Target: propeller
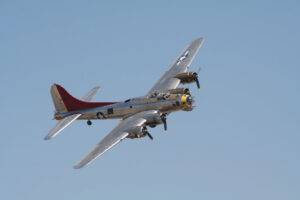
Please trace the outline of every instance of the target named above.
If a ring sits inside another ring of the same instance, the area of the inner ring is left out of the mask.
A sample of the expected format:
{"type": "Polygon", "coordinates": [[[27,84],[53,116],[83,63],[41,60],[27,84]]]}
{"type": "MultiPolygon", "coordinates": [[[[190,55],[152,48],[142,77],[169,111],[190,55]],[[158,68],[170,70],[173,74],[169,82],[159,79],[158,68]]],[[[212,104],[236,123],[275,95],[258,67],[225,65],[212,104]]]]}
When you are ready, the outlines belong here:
{"type": "Polygon", "coordinates": [[[145,126],[142,128],[142,132],[148,136],[151,140],[153,140],[153,136],[149,133],[146,127],[145,126]]]}
{"type": "Polygon", "coordinates": [[[153,140],[153,139],[152,135],[148,132],[146,133],[148,137],[152,140],[153,140]]]}
{"type": "Polygon", "coordinates": [[[200,89],[200,83],[199,82],[198,75],[201,69],[201,67],[199,67],[197,71],[198,72],[195,72],[193,73],[194,79],[196,83],[198,89],[200,89]]]}
{"type": "Polygon", "coordinates": [[[193,75],[193,77],[196,83],[198,89],[200,89],[200,85],[198,77],[198,73],[194,72],[193,75]]]}
{"type": "Polygon", "coordinates": [[[167,123],[166,118],[166,114],[162,114],[160,117],[164,125],[164,129],[166,132],[167,128],[167,123]]]}

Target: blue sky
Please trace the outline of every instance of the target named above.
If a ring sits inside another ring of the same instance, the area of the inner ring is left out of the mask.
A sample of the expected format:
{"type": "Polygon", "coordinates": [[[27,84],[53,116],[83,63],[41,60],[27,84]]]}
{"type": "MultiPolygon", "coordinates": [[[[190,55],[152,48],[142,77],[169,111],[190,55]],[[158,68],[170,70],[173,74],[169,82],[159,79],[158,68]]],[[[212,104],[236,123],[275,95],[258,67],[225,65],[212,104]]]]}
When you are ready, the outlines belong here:
{"type": "Polygon", "coordinates": [[[300,1],[147,1],[15,1],[1,0],[0,5],[0,70],[1,106],[0,163],[0,199],[7,199],[120,199],[188,199],[224,200],[281,199],[298,200],[300,196],[300,144],[300,125],[299,37],[300,1]],[[156,139],[129,140],[119,145],[88,167],[81,170],[73,170],[72,166],[116,125],[118,121],[97,121],[89,128],[84,121],[75,123],[56,138],[45,142],[43,138],[54,124],[52,103],[49,90],[52,83],[61,83],[74,95],[80,97],[95,85],[101,85],[101,90],[95,99],[100,101],[124,99],[145,94],[181,51],[190,41],[199,36],[205,37],[205,42],[190,69],[196,69],[201,66],[200,80],[202,87],[198,92],[194,85],[190,87],[199,107],[192,112],[179,112],[169,116],[169,128],[166,133],[161,126],[150,130],[156,139]]]}

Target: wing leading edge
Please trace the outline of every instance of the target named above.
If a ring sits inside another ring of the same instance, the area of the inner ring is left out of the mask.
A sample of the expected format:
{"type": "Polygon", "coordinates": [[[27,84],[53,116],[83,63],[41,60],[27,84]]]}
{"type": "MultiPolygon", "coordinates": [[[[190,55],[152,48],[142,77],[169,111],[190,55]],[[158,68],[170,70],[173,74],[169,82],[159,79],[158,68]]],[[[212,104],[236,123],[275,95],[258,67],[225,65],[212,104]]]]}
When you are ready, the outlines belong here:
{"type": "Polygon", "coordinates": [[[160,78],[147,94],[148,95],[152,94],[153,92],[157,92],[164,91],[177,88],[180,83],[180,79],[174,78],[177,74],[181,73],[186,72],[188,68],[192,62],[198,51],[201,47],[203,43],[204,39],[205,38],[198,38],[190,43],[188,46],[180,55],[175,61],[172,65],[170,69],[160,78]]]}
{"type": "Polygon", "coordinates": [[[145,112],[138,113],[121,121],[112,131],[99,142],[93,150],[89,153],[80,161],[73,168],[77,169],[81,168],[90,163],[117,144],[129,135],[130,129],[134,128],[135,127],[141,127],[146,121],[147,120],[143,118],[146,114],[158,112],[156,111],[143,111],[145,112]]]}

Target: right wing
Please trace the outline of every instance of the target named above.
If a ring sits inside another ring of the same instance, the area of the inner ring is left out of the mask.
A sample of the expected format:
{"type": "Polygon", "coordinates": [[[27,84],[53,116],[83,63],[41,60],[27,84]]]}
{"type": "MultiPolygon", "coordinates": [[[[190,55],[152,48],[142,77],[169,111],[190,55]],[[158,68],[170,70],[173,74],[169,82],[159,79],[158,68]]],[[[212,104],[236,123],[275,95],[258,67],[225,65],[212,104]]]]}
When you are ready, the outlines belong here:
{"type": "MultiPolygon", "coordinates": [[[[47,140],[51,139],[58,135],[62,130],[68,126],[74,121],[82,115],[80,114],[75,114],[64,118],[63,119],[58,121],[54,128],[53,127],[47,135],[46,135],[44,139],[47,140]]],[[[92,99],[96,94],[100,87],[98,86],[91,89],[83,98],[82,96],[82,100],[87,101],[91,101],[92,99]]]]}
{"type": "Polygon", "coordinates": [[[161,92],[177,88],[180,83],[180,79],[174,77],[180,73],[186,72],[188,68],[192,62],[198,51],[201,47],[203,43],[204,39],[202,38],[198,38],[190,43],[186,49],[185,49],[175,61],[172,65],[170,69],[161,77],[151,89],[148,93],[147,95],[150,95],[155,92],[161,92]]]}
{"type": "Polygon", "coordinates": [[[147,121],[143,117],[145,114],[158,112],[156,111],[146,111],[144,112],[138,113],[127,118],[123,120],[105,137],[97,144],[95,148],[80,161],[74,166],[75,169],[79,169],[95,160],[95,159],[114,146],[129,135],[129,130],[135,127],[141,127],[147,121]]]}

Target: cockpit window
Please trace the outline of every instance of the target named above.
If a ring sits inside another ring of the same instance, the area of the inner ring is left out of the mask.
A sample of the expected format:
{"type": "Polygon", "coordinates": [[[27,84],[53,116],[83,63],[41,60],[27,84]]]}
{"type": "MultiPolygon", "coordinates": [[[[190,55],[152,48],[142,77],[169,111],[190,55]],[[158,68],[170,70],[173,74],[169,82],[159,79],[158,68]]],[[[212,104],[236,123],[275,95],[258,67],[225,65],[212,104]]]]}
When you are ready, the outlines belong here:
{"type": "Polygon", "coordinates": [[[130,101],[130,99],[128,99],[124,101],[126,103],[130,101]]]}

